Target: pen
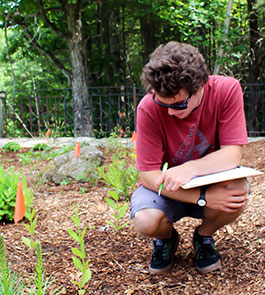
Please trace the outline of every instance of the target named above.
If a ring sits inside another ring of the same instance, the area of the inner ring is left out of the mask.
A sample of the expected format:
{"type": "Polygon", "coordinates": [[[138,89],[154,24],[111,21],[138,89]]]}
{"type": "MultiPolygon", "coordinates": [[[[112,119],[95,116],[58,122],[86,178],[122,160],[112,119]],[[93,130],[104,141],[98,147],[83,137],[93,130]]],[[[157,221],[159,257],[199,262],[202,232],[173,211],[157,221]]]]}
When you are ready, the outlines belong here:
{"type": "MultiPolygon", "coordinates": [[[[162,173],[166,171],[168,167],[168,163],[166,163],[168,162],[164,163],[162,170],[162,173]]],[[[163,186],[163,183],[162,183],[159,188],[158,195],[160,196],[163,186]]]]}

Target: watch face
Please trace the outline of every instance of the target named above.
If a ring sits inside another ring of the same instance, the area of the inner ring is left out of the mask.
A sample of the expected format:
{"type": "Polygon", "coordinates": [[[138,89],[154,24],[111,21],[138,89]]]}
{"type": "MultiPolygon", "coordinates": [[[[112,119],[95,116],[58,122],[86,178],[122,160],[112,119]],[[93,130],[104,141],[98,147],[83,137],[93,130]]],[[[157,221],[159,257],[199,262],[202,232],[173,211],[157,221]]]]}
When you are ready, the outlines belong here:
{"type": "Polygon", "coordinates": [[[206,201],[203,199],[199,199],[197,203],[198,203],[199,206],[204,207],[206,205],[206,201]]]}

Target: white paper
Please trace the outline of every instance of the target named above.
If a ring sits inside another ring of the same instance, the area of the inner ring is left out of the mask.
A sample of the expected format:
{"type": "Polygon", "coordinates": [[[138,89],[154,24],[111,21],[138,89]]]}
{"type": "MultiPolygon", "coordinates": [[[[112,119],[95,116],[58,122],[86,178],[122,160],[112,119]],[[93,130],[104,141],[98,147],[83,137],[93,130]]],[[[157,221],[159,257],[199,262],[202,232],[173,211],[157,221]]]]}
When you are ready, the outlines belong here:
{"type": "Polygon", "coordinates": [[[240,166],[240,167],[220,172],[207,175],[195,177],[185,184],[181,186],[183,189],[187,189],[200,186],[224,181],[229,180],[258,175],[260,175],[264,173],[262,172],[252,168],[240,166]]]}

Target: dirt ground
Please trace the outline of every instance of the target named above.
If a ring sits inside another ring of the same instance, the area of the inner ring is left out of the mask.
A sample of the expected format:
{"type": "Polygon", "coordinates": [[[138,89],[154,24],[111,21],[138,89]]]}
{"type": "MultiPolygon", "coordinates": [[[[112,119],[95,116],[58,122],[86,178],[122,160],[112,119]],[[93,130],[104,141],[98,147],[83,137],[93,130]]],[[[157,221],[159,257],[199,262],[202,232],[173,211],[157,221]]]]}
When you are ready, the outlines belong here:
{"type": "MultiPolygon", "coordinates": [[[[264,175],[249,178],[252,188],[252,192],[248,207],[240,218],[232,224],[221,229],[215,234],[216,246],[223,258],[223,269],[206,275],[199,274],[194,267],[193,260],[194,253],[191,241],[195,226],[199,224],[199,220],[185,218],[179,222],[175,226],[181,236],[181,241],[176,254],[176,262],[171,274],[161,276],[148,274],[148,266],[152,250],[151,241],[135,233],[128,217],[129,211],[123,219],[129,224],[117,233],[107,224],[105,220],[111,220],[111,212],[104,199],[108,190],[106,186],[99,183],[93,187],[87,187],[85,193],[80,193],[80,187],[85,187],[85,184],[75,183],[60,186],[35,180],[39,171],[44,171],[46,163],[35,163],[22,167],[15,153],[5,153],[1,153],[0,161],[5,167],[14,166],[18,169],[22,169],[27,176],[28,184],[34,191],[34,204],[38,217],[37,227],[35,233],[35,238],[41,241],[44,263],[47,274],[54,278],[57,286],[63,287],[63,294],[71,295],[79,293],[71,280],[78,280],[79,276],[77,271],[72,262],[71,247],[77,247],[76,242],[68,235],[67,228],[76,229],[70,217],[73,213],[71,206],[75,202],[80,205],[79,213],[82,228],[87,225],[88,229],[85,238],[85,245],[90,261],[89,265],[93,276],[87,285],[86,294],[111,294],[142,295],[195,294],[224,295],[251,294],[256,295],[265,294],[265,221],[264,217],[265,203],[265,186],[264,175]]],[[[21,272],[26,277],[32,273],[32,268],[35,263],[35,258],[22,242],[20,237],[29,235],[22,222],[15,224],[0,224],[0,230],[3,234],[6,244],[8,258],[12,268],[21,272]]],[[[242,165],[252,167],[265,172],[265,140],[249,143],[244,149],[242,165]]]]}

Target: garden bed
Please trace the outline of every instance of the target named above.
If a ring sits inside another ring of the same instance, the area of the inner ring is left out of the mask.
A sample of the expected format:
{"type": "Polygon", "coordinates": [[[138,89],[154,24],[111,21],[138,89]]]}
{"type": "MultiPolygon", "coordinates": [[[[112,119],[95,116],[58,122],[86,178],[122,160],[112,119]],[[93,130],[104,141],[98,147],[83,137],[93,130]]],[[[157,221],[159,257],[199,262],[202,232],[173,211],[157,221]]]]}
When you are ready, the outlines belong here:
{"type": "MultiPolygon", "coordinates": [[[[129,224],[116,233],[105,220],[111,220],[111,210],[104,199],[109,189],[104,185],[100,183],[93,187],[86,187],[84,183],[75,182],[65,185],[55,185],[51,183],[44,183],[40,177],[36,180],[38,173],[45,170],[48,161],[22,166],[18,160],[16,153],[2,153],[1,163],[6,167],[15,166],[17,170],[22,169],[27,177],[28,184],[34,191],[34,204],[38,217],[38,221],[35,233],[35,238],[41,241],[44,263],[48,275],[55,279],[56,285],[64,288],[63,294],[71,295],[78,294],[76,286],[70,280],[78,280],[78,273],[72,261],[71,247],[77,246],[74,240],[69,236],[67,229],[74,228],[74,224],[70,217],[73,213],[72,206],[75,202],[79,204],[79,214],[82,227],[88,227],[85,239],[85,245],[90,261],[89,266],[92,272],[92,277],[87,286],[87,294],[125,294],[129,295],[136,294],[146,295],[187,294],[221,295],[234,294],[262,294],[265,289],[265,222],[264,218],[265,202],[265,188],[264,175],[250,178],[252,192],[248,207],[240,218],[236,222],[221,229],[215,235],[216,245],[223,257],[223,269],[206,275],[199,274],[193,266],[193,250],[191,241],[194,228],[200,221],[189,218],[185,218],[178,223],[176,227],[181,236],[180,246],[176,254],[176,263],[171,274],[163,276],[152,275],[148,274],[148,265],[152,250],[150,240],[135,233],[127,213],[123,220],[129,224]],[[86,192],[80,193],[80,187],[84,187],[86,192]]],[[[22,222],[15,225],[13,223],[1,224],[0,229],[4,236],[9,261],[12,268],[20,272],[25,276],[32,273],[32,269],[36,261],[31,252],[21,241],[22,236],[30,237],[22,222]]],[[[244,149],[242,165],[252,167],[265,172],[265,140],[249,143],[244,149]]],[[[109,162],[109,156],[105,155],[106,161],[109,162]]]]}

